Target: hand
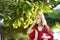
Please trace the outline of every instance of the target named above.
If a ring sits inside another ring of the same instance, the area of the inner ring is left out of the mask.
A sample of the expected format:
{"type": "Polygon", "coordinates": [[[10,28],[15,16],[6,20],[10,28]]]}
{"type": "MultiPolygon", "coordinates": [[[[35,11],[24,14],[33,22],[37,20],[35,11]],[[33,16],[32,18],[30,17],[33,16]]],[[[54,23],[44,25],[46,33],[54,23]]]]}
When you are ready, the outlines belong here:
{"type": "Polygon", "coordinates": [[[33,24],[36,24],[36,20],[35,21],[34,19],[33,24]]]}
{"type": "Polygon", "coordinates": [[[51,38],[49,37],[51,36],[46,36],[41,38],[47,39],[51,38]]]}
{"type": "Polygon", "coordinates": [[[45,33],[44,32],[42,38],[47,39],[49,39],[51,37],[49,36],[45,33]]]}

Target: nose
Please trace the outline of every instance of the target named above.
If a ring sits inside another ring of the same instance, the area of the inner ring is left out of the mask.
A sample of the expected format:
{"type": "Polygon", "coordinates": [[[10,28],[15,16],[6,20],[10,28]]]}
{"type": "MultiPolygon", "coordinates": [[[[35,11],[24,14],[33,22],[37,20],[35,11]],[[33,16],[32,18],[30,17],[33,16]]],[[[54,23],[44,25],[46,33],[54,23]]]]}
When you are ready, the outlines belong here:
{"type": "Polygon", "coordinates": [[[35,21],[38,22],[38,20],[35,21]]]}

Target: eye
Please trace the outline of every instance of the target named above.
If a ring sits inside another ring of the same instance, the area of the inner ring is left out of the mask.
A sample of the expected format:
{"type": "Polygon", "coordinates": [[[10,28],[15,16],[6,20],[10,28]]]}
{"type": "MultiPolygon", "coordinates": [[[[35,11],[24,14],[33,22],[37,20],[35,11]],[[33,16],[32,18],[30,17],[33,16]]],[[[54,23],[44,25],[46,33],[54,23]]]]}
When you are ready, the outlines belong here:
{"type": "Polygon", "coordinates": [[[38,17],[37,19],[39,19],[38,17]]]}
{"type": "Polygon", "coordinates": [[[35,19],[39,19],[41,18],[37,18],[35,19]]]}

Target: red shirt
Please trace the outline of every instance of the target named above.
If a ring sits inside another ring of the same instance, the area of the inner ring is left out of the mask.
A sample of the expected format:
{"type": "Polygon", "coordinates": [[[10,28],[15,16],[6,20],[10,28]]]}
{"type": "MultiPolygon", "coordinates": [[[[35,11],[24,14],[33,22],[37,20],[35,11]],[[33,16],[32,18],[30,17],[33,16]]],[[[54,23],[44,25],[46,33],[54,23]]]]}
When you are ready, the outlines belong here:
{"type": "Polygon", "coordinates": [[[51,32],[47,26],[45,24],[42,31],[40,31],[38,30],[38,26],[36,25],[33,26],[35,27],[31,28],[35,30],[31,33],[29,35],[30,40],[34,40],[35,36],[35,31],[36,29],[38,33],[38,37],[37,40],[43,40],[42,37],[43,33],[45,33],[50,36],[50,39],[47,40],[53,40],[53,36],[51,32]]]}

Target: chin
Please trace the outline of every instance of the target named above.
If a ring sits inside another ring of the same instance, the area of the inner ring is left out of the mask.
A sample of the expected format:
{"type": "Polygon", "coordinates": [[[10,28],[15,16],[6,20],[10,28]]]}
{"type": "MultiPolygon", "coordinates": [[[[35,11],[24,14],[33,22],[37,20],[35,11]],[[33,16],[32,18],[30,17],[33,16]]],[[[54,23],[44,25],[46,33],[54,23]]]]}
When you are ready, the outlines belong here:
{"type": "Polygon", "coordinates": [[[40,23],[35,23],[38,24],[40,23]]]}

